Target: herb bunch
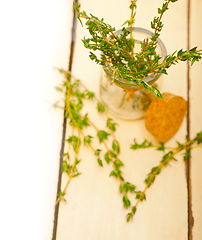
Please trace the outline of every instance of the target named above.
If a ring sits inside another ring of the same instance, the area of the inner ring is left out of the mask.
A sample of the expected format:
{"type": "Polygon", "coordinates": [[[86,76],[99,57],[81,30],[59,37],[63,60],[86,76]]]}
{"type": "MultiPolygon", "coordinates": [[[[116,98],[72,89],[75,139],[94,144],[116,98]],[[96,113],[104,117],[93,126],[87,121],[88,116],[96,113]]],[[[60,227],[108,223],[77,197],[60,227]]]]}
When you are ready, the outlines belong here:
{"type": "Polygon", "coordinates": [[[144,181],[146,185],[143,191],[137,190],[137,188],[134,184],[124,180],[122,168],[125,164],[119,159],[120,145],[115,136],[116,127],[117,125],[108,115],[103,105],[99,101],[93,92],[89,91],[80,80],[78,80],[72,76],[69,72],[59,69],[64,74],[66,79],[60,87],[56,87],[56,90],[61,91],[64,95],[65,107],[58,106],[58,102],[52,105],[56,108],[60,108],[65,110],[65,116],[67,119],[72,130],[71,135],[66,140],[69,146],[67,151],[63,154],[62,173],[68,175],[68,180],[64,189],[60,189],[56,203],[57,205],[61,200],[65,200],[65,196],[67,188],[73,178],[78,177],[81,173],[78,169],[78,165],[81,160],[79,156],[79,151],[82,144],[92,150],[92,154],[95,156],[100,167],[104,167],[104,162],[113,166],[113,170],[108,174],[118,179],[119,183],[119,191],[122,196],[123,205],[126,209],[131,208],[131,211],[126,215],[126,220],[130,221],[136,212],[138,204],[146,199],[146,191],[154,182],[157,175],[159,175],[163,168],[166,167],[171,160],[176,160],[175,155],[183,150],[183,156],[185,161],[189,158],[190,150],[195,147],[202,147],[202,132],[197,133],[196,137],[192,140],[187,139],[184,143],[177,142],[177,147],[167,147],[162,142],[159,146],[155,146],[153,143],[146,140],[139,145],[135,139],[134,142],[130,147],[133,151],[141,148],[149,148],[154,147],[156,150],[164,152],[162,159],[158,166],[153,167],[144,181]],[[95,100],[97,103],[97,111],[101,114],[106,114],[107,121],[106,122],[106,126],[109,131],[102,130],[98,129],[94,122],[88,118],[88,114],[82,115],[81,112],[85,100],[95,100]],[[102,154],[101,146],[95,147],[93,141],[96,136],[99,140],[99,144],[104,144],[105,152],[102,154]],[[96,132],[95,136],[84,133],[84,129],[92,126],[96,132]],[[114,137],[111,143],[111,148],[108,147],[108,137],[110,134],[114,137]],[[128,193],[134,194],[134,199],[136,199],[136,203],[132,204],[133,199],[131,200],[128,193]],[[72,148],[75,154],[70,154],[70,148],[72,148]]]}
{"type": "Polygon", "coordinates": [[[141,41],[141,50],[138,54],[133,51],[135,47],[135,40],[132,34],[135,18],[137,6],[137,0],[133,0],[129,7],[131,11],[130,19],[123,23],[122,32],[120,35],[116,36],[116,29],[109,24],[105,23],[103,18],[101,19],[91,14],[89,15],[84,11],[80,11],[80,5],[74,2],[74,7],[77,17],[83,26],[81,19],[85,19],[87,28],[91,36],[90,38],[85,38],[82,40],[85,47],[90,50],[89,58],[98,64],[103,66],[112,73],[112,77],[111,81],[113,82],[115,78],[121,78],[127,81],[135,83],[140,88],[144,88],[152,91],[160,98],[162,98],[160,91],[155,87],[144,81],[145,78],[152,74],[167,74],[167,69],[181,61],[190,61],[192,65],[201,59],[202,50],[197,50],[197,46],[189,50],[185,50],[181,49],[173,53],[168,55],[163,60],[156,52],[157,40],[163,27],[162,16],[168,9],[169,4],[179,1],[177,0],[165,0],[161,8],[158,8],[158,16],[155,16],[151,24],[151,28],[153,32],[152,36],[141,41]],[[100,52],[100,57],[98,57],[94,52],[100,52]]]}
{"type": "Polygon", "coordinates": [[[59,68],[59,71],[65,74],[66,79],[61,87],[56,87],[56,90],[63,92],[65,96],[65,107],[58,106],[58,102],[53,105],[56,108],[60,108],[65,110],[65,118],[69,119],[69,124],[72,129],[72,134],[65,140],[69,143],[68,151],[63,154],[62,171],[69,175],[68,181],[64,189],[60,191],[56,203],[57,205],[61,199],[65,200],[64,197],[66,193],[67,188],[72,178],[79,176],[81,173],[78,171],[77,166],[81,160],[78,156],[81,144],[90,147],[92,153],[96,156],[99,166],[103,167],[103,160],[108,164],[112,164],[114,169],[110,172],[109,176],[113,176],[118,177],[119,181],[124,182],[124,178],[122,176],[122,172],[120,168],[123,166],[123,162],[118,158],[120,151],[120,147],[119,143],[115,137],[116,123],[114,123],[113,119],[109,118],[107,114],[103,105],[99,101],[96,97],[93,92],[89,91],[80,81],[74,78],[70,73],[63,70],[59,68]],[[81,111],[83,107],[83,99],[95,99],[97,102],[97,110],[101,115],[104,111],[107,117],[106,126],[110,132],[103,130],[98,129],[96,125],[88,118],[88,114],[82,115],[81,111]],[[93,147],[93,138],[98,137],[99,143],[104,145],[106,151],[102,156],[100,147],[93,147]],[[84,128],[90,127],[88,126],[92,126],[96,131],[96,136],[89,135],[84,133],[84,128]],[[75,155],[73,163],[71,163],[70,156],[70,149],[72,145],[75,155]],[[111,150],[107,144],[108,137],[110,134],[113,136],[113,140],[111,144],[111,150]]]}

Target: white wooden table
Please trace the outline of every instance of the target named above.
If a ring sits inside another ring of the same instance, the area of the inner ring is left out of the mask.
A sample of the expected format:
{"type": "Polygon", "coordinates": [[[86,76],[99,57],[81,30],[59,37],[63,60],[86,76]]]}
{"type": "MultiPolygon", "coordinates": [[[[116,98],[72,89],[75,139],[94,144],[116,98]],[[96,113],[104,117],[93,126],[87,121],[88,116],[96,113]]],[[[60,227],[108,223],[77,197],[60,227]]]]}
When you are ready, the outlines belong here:
{"type": "MultiPolygon", "coordinates": [[[[45,104],[44,109],[46,113],[45,134],[47,134],[45,150],[45,162],[49,163],[50,169],[44,180],[47,194],[44,198],[45,223],[44,228],[44,240],[112,240],[128,239],[149,240],[202,240],[202,177],[201,173],[202,165],[202,148],[191,150],[191,158],[189,164],[184,162],[181,154],[177,155],[178,162],[174,161],[160,173],[153,185],[147,191],[147,200],[139,204],[137,212],[131,222],[127,223],[125,217],[128,211],[123,208],[122,197],[118,191],[119,184],[115,178],[109,176],[112,168],[105,164],[103,168],[98,165],[96,159],[89,148],[82,148],[80,154],[82,161],[78,167],[82,174],[71,181],[65,196],[67,203],[60,201],[58,212],[54,205],[56,199],[63,129],[63,110],[48,111],[49,105],[45,104]],[[191,217],[195,218],[193,227],[191,227],[191,217]],[[186,168],[189,174],[187,179],[186,168]]],[[[59,85],[64,77],[51,66],[68,69],[71,50],[72,54],[71,73],[82,81],[88,88],[99,96],[100,67],[94,64],[88,57],[88,50],[84,48],[81,39],[88,34],[86,29],[76,22],[76,26],[73,52],[71,48],[73,17],[72,0],[55,1],[55,10],[59,15],[57,24],[53,26],[53,38],[49,49],[54,48],[54,54],[47,58],[45,75],[46,99],[53,103],[63,97],[54,91],[53,86],[59,85]]],[[[201,92],[202,86],[202,61],[191,67],[185,62],[169,68],[168,75],[163,77],[162,92],[169,92],[189,99],[188,113],[176,135],[166,145],[175,146],[176,141],[183,142],[188,133],[191,139],[198,132],[202,130],[202,96],[201,92]]],[[[196,46],[202,49],[202,0],[179,0],[178,2],[170,5],[170,9],[163,17],[164,26],[162,31],[161,38],[167,48],[167,52],[171,53],[182,48],[186,49],[196,46]]],[[[145,187],[144,180],[149,170],[160,162],[162,153],[152,149],[134,151],[129,149],[135,137],[140,143],[145,139],[157,143],[145,128],[144,119],[133,121],[124,121],[112,117],[118,124],[116,135],[120,142],[121,148],[120,158],[124,163],[123,174],[127,181],[134,183],[140,191],[145,187]]],[[[104,19],[118,30],[123,22],[129,18],[129,0],[102,0],[98,1],[86,0],[80,0],[81,8],[87,12],[104,19]]],[[[150,22],[157,13],[157,8],[162,6],[163,0],[139,0],[135,26],[150,29],[150,22]]],[[[104,128],[106,119],[96,112],[95,105],[87,103],[85,109],[96,123],[99,128],[104,128]]],[[[61,181],[61,188],[63,189],[69,177],[63,173],[61,181]]],[[[67,126],[66,139],[70,128],[67,126]]]]}

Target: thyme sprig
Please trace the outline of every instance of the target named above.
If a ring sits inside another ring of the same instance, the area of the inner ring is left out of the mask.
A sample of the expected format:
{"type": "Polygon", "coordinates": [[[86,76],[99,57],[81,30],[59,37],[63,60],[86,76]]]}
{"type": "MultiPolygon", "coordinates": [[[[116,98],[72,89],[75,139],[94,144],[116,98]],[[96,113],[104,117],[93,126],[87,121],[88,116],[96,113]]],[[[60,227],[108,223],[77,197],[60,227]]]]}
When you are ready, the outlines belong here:
{"type": "Polygon", "coordinates": [[[135,19],[137,4],[137,0],[131,1],[131,3],[129,7],[131,11],[130,19],[125,21],[122,26],[122,33],[117,36],[116,33],[116,29],[109,24],[105,23],[103,18],[101,19],[91,14],[89,15],[84,11],[80,11],[80,5],[74,2],[74,7],[77,17],[82,24],[82,19],[85,19],[87,28],[91,36],[90,38],[85,38],[82,40],[85,48],[90,50],[89,58],[98,64],[103,66],[112,72],[112,83],[115,77],[122,78],[127,81],[132,82],[141,88],[143,87],[154,92],[159,98],[163,98],[160,92],[156,87],[150,85],[143,80],[151,74],[168,74],[167,71],[171,66],[183,61],[190,61],[192,65],[201,59],[202,50],[197,50],[197,46],[187,51],[182,49],[167,55],[164,60],[156,52],[157,40],[162,30],[163,26],[162,18],[164,13],[169,9],[168,7],[170,3],[176,2],[179,0],[165,0],[161,8],[158,8],[158,16],[155,16],[151,24],[151,28],[153,33],[149,40],[148,38],[141,41],[141,50],[138,54],[133,51],[135,44],[135,40],[132,34],[135,19]],[[100,52],[100,58],[94,52],[100,52]],[[128,28],[127,28],[123,25],[128,25],[128,28]]]}
{"type": "Polygon", "coordinates": [[[137,201],[135,205],[133,206],[131,211],[127,215],[127,221],[128,221],[132,218],[136,211],[138,205],[141,201],[146,200],[146,195],[145,193],[148,188],[153,184],[155,180],[157,175],[159,175],[163,168],[167,166],[169,162],[173,160],[177,162],[177,160],[174,156],[178,153],[184,150],[183,156],[184,160],[188,160],[188,158],[190,155],[190,149],[197,147],[202,147],[202,131],[198,133],[197,133],[196,137],[192,140],[188,140],[184,143],[182,144],[178,142],[177,143],[177,147],[172,147],[166,148],[162,142],[160,146],[156,146],[146,140],[143,143],[139,144],[134,140],[135,142],[136,143],[131,146],[131,149],[136,150],[136,149],[145,148],[155,147],[157,151],[163,151],[163,152],[167,149],[172,149],[163,155],[162,160],[161,160],[159,165],[152,168],[150,173],[147,174],[147,178],[144,181],[146,185],[143,191],[142,192],[140,191],[136,193],[136,197],[137,201]]]}
{"type": "Polygon", "coordinates": [[[66,77],[62,87],[56,87],[56,90],[61,91],[65,94],[65,107],[58,106],[58,102],[53,106],[65,110],[65,117],[70,120],[69,123],[72,128],[72,134],[66,141],[70,144],[67,152],[62,155],[64,159],[62,163],[62,172],[66,172],[69,176],[68,181],[64,189],[60,190],[56,204],[58,204],[60,200],[64,199],[65,194],[68,186],[72,178],[80,175],[81,174],[77,169],[77,164],[82,160],[78,160],[78,155],[80,146],[83,141],[84,146],[88,145],[93,152],[97,159],[98,164],[103,168],[103,161],[100,154],[102,150],[98,148],[93,147],[92,143],[93,136],[84,134],[83,129],[85,127],[92,126],[96,130],[99,143],[103,143],[105,147],[106,151],[104,158],[107,164],[112,163],[114,168],[109,175],[117,177],[120,181],[124,181],[124,178],[122,176],[122,172],[120,169],[123,165],[122,161],[117,157],[120,152],[120,146],[118,141],[115,137],[114,131],[116,130],[116,123],[112,119],[108,117],[104,107],[95,96],[93,92],[89,91],[80,81],[73,77],[70,73],[63,70],[59,69],[66,77]],[[97,102],[97,109],[99,113],[105,112],[107,119],[106,126],[111,132],[110,134],[104,130],[99,130],[96,125],[88,118],[88,114],[82,115],[80,112],[83,107],[83,103],[82,99],[86,99],[90,99],[94,98],[97,102]],[[73,166],[69,161],[70,157],[69,152],[71,144],[76,154],[75,159],[73,166]],[[111,150],[108,146],[106,141],[111,133],[113,137],[111,148],[111,150]],[[78,90],[81,86],[84,90],[82,91],[78,90]],[[77,129],[77,136],[74,132],[74,129],[77,129]],[[71,77],[73,79],[73,83],[70,82],[71,77]],[[82,141],[81,136],[83,139],[82,141]]]}
{"type": "Polygon", "coordinates": [[[152,168],[144,182],[146,185],[143,191],[138,191],[136,185],[127,181],[123,177],[123,173],[121,167],[125,165],[119,158],[120,150],[120,145],[115,136],[115,133],[117,125],[108,115],[103,106],[93,92],[86,88],[82,82],[74,77],[68,72],[67,72],[62,69],[58,70],[65,75],[66,79],[60,87],[56,87],[56,91],[61,91],[64,95],[65,107],[61,107],[58,102],[52,105],[56,108],[59,108],[65,110],[65,117],[69,120],[69,124],[72,129],[71,135],[65,140],[69,144],[67,152],[63,153],[62,172],[68,174],[68,180],[64,188],[65,189],[60,189],[56,203],[57,205],[61,200],[65,200],[66,191],[72,179],[80,175],[81,173],[78,169],[78,165],[81,160],[79,156],[79,151],[82,144],[89,147],[96,158],[99,166],[104,168],[104,161],[113,166],[113,170],[108,174],[118,179],[119,183],[119,191],[122,196],[123,205],[126,209],[131,208],[131,210],[126,216],[127,221],[131,220],[137,209],[138,204],[144,200],[146,200],[146,191],[153,183],[157,175],[159,175],[163,168],[166,167],[171,160],[176,160],[175,155],[184,150],[183,157],[185,161],[189,158],[191,149],[193,148],[202,146],[202,132],[199,132],[193,140],[186,138],[186,142],[182,144],[178,142],[176,147],[167,147],[162,143],[158,146],[146,140],[139,144],[135,139],[134,142],[130,147],[133,151],[141,148],[156,148],[156,150],[164,152],[162,159],[158,166],[152,168]],[[88,114],[81,114],[84,99],[92,100],[94,99],[97,103],[97,111],[106,115],[106,128],[110,131],[100,130],[93,121],[89,119],[88,114]],[[90,126],[96,130],[96,135],[92,136],[84,133],[84,128],[88,128],[90,126]],[[106,151],[102,154],[103,150],[99,146],[95,148],[93,140],[96,136],[99,140],[99,144],[103,144],[106,151]],[[136,203],[135,205],[131,204],[131,199],[129,198],[129,194],[135,195],[136,203]],[[111,143],[111,149],[108,145],[108,135],[112,135],[113,139],[111,143]],[[74,156],[70,151],[71,147],[76,155],[74,156]],[[70,158],[74,159],[73,163],[71,163],[70,158]]]}

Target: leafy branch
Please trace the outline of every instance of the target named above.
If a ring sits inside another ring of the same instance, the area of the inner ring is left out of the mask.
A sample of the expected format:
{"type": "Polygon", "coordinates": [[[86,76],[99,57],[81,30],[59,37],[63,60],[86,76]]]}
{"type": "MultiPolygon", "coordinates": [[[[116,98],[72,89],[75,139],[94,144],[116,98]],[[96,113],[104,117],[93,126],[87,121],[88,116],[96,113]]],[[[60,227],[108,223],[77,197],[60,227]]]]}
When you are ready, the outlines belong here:
{"type": "MultiPolygon", "coordinates": [[[[106,126],[112,133],[113,138],[111,151],[107,146],[106,141],[108,139],[109,133],[103,130],[99,130],[95,124],[88,118],[88,114],[82,115],[80,112],[83,106],[83,101],[81,100],[85,98],[90,99],[95,98],[97,102],[97,108],[98,112],[105,112],[104,107],[95,96],[93,92],[91,92],[85,87],[83,83],[73,77],[70,73],[63,70],[64,69],[59,69],[60,72],[64,73],[66,77],[66,81],[64,82],[62,87],[56,87],[56,90],[63,92],[65,95],[65,107],[58,106],[58,103],[54,104],[54,108],[59,108],[65,110],[65,117],[70,120],[69,123],[73,130],[77,129],[78,133],[77,137],[72,130],[72,135],[67,140],[67,142],[72,145],[76,155],[74,164],[72,166],[67,160],[63,160],[62,165],[62,172],[66,172],[69,176],[68,181],[64,189],[60,191],[56,204],[58,204],[60,200],[64,199],[65,194],[68,186],[72,178],[80,175],[76,167],[81,160],[78,160],[78,154],[81,143],[83,142],[84,146],[88,145],[93,152],[97,159],[98,164],[103,168],[103,162],[100,156],[101,149],[92,147],[91,141],[94,138],[90,135],[85,135],[83,131],[84,127],[92,126],[96,131],[99,142],[104,144],[106,151],[104,158],[108,164],[111,162],[113,163],[114,169],[110,174],[110,176],[116,176],[122,181],[124,180],[121,174],[120,168],[124,164],[118,159],[118,155],[120,152],[120,147],[118,142],[115,137],[114,132],[116,129],[116,123],[114,123],[112,119],[108,117],[106,112],[107,120],[106,126]],[[84,91],[79,90],[80,87],[84,87],[84,91]],[[74,79],[73,83],[70,82],[70,78],[74,79]],[[82,142],[81,136],[84,138],[82,142]],[[65,87],[65,90],[61,89],[65,87]]],[[[67,153],[62,154],[64,158],[70,159],[69,152],[70,146],[67,153]]]]}
{"type": "Polygon", "coordinates": [[[91,37],[82,39],[84,47],[90,50],[89,58],[112,72],[112,83],[115,78],[121,78],[127,81],[135,83],[140,88],[144,88],[153,91],[160,99],[162,96],[160,92],[156,87],[150,85],[143,80],[151,74],[167,74],[167,69],[181,61],[190,61],[192,66],[194,62],[201,60],[202,50],[199,50],[195,47],[189,50],[180,50],[168,55],[163,59],[156,52],[157,40],[163,27],[162,16],[168,9],[169,4],[179,1],[177,0],[165,0],[161,8],[158,8],[158,12],[159,16],[155,17],[151,23],[151,27],[154,32],[151,38],[141,41],[141,50],[138,54],[133,51],[135,44],[135,40],[132,35],[133,26],[135,19],[137,4],[137,0],[131,1],[131,3],[129,7],[131,11],[130,19],[123,23],[122,33],[117,36],[116,33],[116,29],[110,25],[104,22],[104,19],[99,19],[91,14],[89,15],[84,11],[80,11],[80,5],[74,2],[74,7],[77,17],[82,24],[82,19],[86,20],[86,25],[91,37]],[[94,52],[97,52],[97,51],[101,53],[99,58],[94,52]],[[123,27],[127,24],[128,28],[123,27]]]}
{"type": "MultiPolygon", "coordinates": [[[[196,137],[192,140],[186,141],[186,142],[182,144],[178,142],[177,143],[177,147],[171,148],[173,149],[169,151],[165,154],[164,154],[160,163],[158,166],[152,168],[150,173],[148,174],[146,179],[143,181],[147,184],[142,192],[140,191],[136,193],[136,197],[137,201],[135,205],[132,207],[132,211],[127,214],[127,221],[128,221],[132,218],[136,211],[138,205],[141,201],[146,200],[146,195],[145,193],[148,188],[153,184],[155,180],[157,175],[159,175],[163,168],[167,166],[169,162],[173,160],[177,161],[177,160],[174,156],[178,153],[184,150],[185,150],[184,156],[184,160],[188,160],[189,154],[190,156],[190,152],[189,150],[195,147],[202,147],[202,131],[198,133],[197,133],[196,137]]],[[[135,144],[131,145],[131,149],[135,150],[141,148],[145,148],[156,147],[152,143],[145,140],[142,144],[138,144],[135,140],[135,144]]],[[[160,151],[165,151],[166,148],[163,143],[156,148],[160,151]]]]}
{"type": "Polygon", "coordinates": [[[69,145],[68,151],[63,154],[62,172],[67,174],[69,178],[63,190],[60,189],[56,203],[57,205],[61,200],[65,200],[66,191],[72,179],[82,174],[78,171],[77,167],[81,160],[79,156],[79,150],[82,142],[84,146],[89,146],[97,160],[99,166],[104,167],[103,160],[108,164],[112,163],[113,169],[109,174],[109,176],[113,176],[119,180],[119,191],[122,195],[123,205],[127,210],[130,206],[131,210],[127,215],[127,221],[131,220],[136,211],[139,203],[146,200],[146,191],[153,183],[164,167],[166,167],[171,160],[176,160],[175,155],[183,150],[185,151],[183,156],[185,161],[189,158],[191,149],[193,148],[202,146],[202,132],[199,132],[193,140],[188,140],[182,144],[178,142],[176,147],[167,147],[162,143],[157,146],[146,140],[139,144],[135,139],[134,142],[131,146],[132,151],[142,148],[156,148],[156,150],[164,152],[167,151],[163,156],[161,161],[158,166],[152,168],[146,179],[144,181],[146,185],[143,191],[135,190],[138,188],[132,183],[126,181],[123,177],[121,167],[125,164],[119,159],[120,145],[114,134],[117,125],[108,115],[103,106],[93,92],[89,91],[82,82],[72,76],[69,72],[59,69],[66,77],[66,81],[64,81],[62,86],[56,88],[56,90],[63,92],[65,96],[65,107],[58,106],[58,102],[52,105],[56,108],[59,108],[65,110],[65,117],[69,119],[69,123],[72,128],[72,133],[66,140],[69,145]],[[106,122],[106,127],[112,132],[108,133],[107,131],[98,129],[95,123],[88,118],[88,114],[82,115],[80,112],[83,107],[83,99],[94,99],[97,103],[97,112],[106,114],[107,121],[106,122]],[[105,146],[106,151],[101,157],[102,150],[98,147],[93,147],[92,142],[95,137],[98,137],[99,143],[105,146]],[[83,129],[88,127],[91,126],[96,130],[96,136],[93,136],[84,134],[83,129]],[[135,205],[131,204],[128,193],[134,194],[137,201],[135,205]],[[107,146],[108,136],[111,134],[113,139],[111,145],[111,149],[107,146]],[[70,155],[70,148],[73,148],[75,155],[73,163],[72,165],[70,161],[70,157],[72,158],[72,154],[70,155]],[[82,87],[83,91],[80,90],[82,87]]]}

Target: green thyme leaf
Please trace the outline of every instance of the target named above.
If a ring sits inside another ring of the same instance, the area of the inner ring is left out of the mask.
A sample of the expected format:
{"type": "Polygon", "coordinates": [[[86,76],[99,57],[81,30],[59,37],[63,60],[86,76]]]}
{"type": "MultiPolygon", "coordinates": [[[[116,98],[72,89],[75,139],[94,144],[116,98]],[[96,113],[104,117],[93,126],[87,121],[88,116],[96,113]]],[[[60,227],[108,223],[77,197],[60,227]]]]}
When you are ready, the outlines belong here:
{"type": "Polygon", "coordinates": [[[65,196],[66,193],[63,193],[61,189],[60,190],[58,196],[61,197],[65,196]]]}
{"type": "Polygon", "coordinates": [[[81,141],[78,137],[73,135],[71,138],[72,141],[70,142],[72,142],[74,151],[77,152],[78,147],[79,148],[81,141]]]}
{"type": "Polygon", "coordinates": [[[117,159],[114,161],[114,165],[116,166],[116,168],[122,167],[120,166],[123,166],[123,164],[121,160],[117,159]]]}
{"type": "Polygon", "coordinates": [[[184,158],[184,161],[188,161],[190,156],[190,152],[188,151],[186,151],[183,158],[184,158]]]}
{"type": "Polygon", "coordinates": [[[130,205],[131,204],[129,199],[127,198],[129,197],[125,194],[123,197],[123,198],[124,207],[128,208],[130,205]]]}
{"type": "Polygon", "coordinates": [[[178,147],[181,148],[183,147],[183,144],[182,144],[177,141],[178,147]]]}
{"type": "Polygon", "coordinates": [[[135,214],[137,209],[136,210],[136,206],[133,206],[132,209],[133,216],[135,214]]]}
{"type": "Polygon", "coordinates": [[[97,133],[97,135],[99,139],[100,143],[103,142],[104,139],[107,139],[108,135],[111,135],[105,131],[101,130],[100,129],[97,133]]]}
{"type": "Polygon", "coordinates": [[[165,148],[164,143],[161,143],[161,146],[156,149],[160,151],[165,151],[165,148]]]}
{"type": "Polygon", "coordinates": [[[70,158],[69,155],[68,151],[67,153],[65,153],[61,156],[63,157],[67,156],[68,160],[70,158]]]}
{"type": "Polygon", "coordinates": [[[89,91],[87,93],[88,99],[90,99],[94,97],[94,93],[89,91]]]}
{"type": "Polygon", "coordinates": [[[98,158],[97,160],[99,165],[102,167],[103,167],[103,165],[102,160],[98,158]]]}
{"type": "Polygon", "coordinates": [[[93,153],[97,156],[99,156],[101,150],[100,149],[96,149],[95,153],[93,153]]]}
{"type": "Polygon", "coordinates": [[[81,160],[78,160],[76,157],[75,160],[75,165],[78,165],[79,164],[81,160]]]}
{"type": "Polygon", "coordinates": [[[70,174],[71,170],[72,170],[72,166],[68,164],[66,160],[62,162],[62,167],[61,171],[63,172],[67,172],[65,173],[70,174]]]}
{"type": "Polygon", "coordinates": [[[84,143],[85,146],[86,143],[90,144],[91,142],[91,138],[94,138],[92,136],[88,135],[83,139],[84,143]]]}
{"type": "Polygon", "coordinates": [[[112,170],[109,176],[116,176],[116,177],[122,172],[120,170],[116,168],[117,169],[112,170]]]}
{"type": "Polygon", "coordinates": [[[90,124],[88,122],[88,116],[87,115],[89,114],[85,114],[85,115],[82,121],[83,126],[88,127],[86,126],[90,126],[90,124]]]}
{"type": "Polygon", "coordinates": [[[127,216],[127,222],[131,221],[130,220],[133,216],[133,214],[132,213],[128,213],[127,216]]]}
{"type": "Polygon", "coordinates": [[[121,185],[120,184],[119,189],[120,193],[124,192],[123,191],[123,186],[121,185]]]}
{"type": "Polygon", "coordinates": [[[72,176],[72,177],[76,177],[80,175],[82,173],[77,173],[72,176]]]}
{"type": "Polygon", "coordinates": [[[134,149],[135,150],[139,148],[148,148],[153,146],[153,145],[150,141],[149,143],[146,139],[142,144],[138,144],[134,138],[134,143],[135,144],[131,145],[131,149],[134,149]]]}
{"type": "Polygon", "coordinates": [[[116,129],[115,124],[116,126],[116,123],[112,123],[113,120],[110,118],[108,118],[107,121],[107,127],[113,131],[117,130],[116,129]]]}
{"type": "Polygon", "coordinates": [[[141,196],[141,200],[140,198],[141,201],[146,200],[146,195],[143,193],[141,196]]]}
{"type": "Polygon", "coordinates": [[[202,143],[202,131],[198,133],[197,132],[197,137],[194,139],[197,141],[197,145],[198,144],[202,143]]]}
{"type": "Polygon", "coordinates": [[[130,184],[129,189],[129,190],[131,193],[135,191],[136,186],[132,184],[130,184]]]}
{"type": "Polygon", "coordinates": [[[115,152],[116,148],[116,145],[114,141],[113,140],[112,146],[112,148],[115,152]]]}
{"type": "Polygon", "coordinates": [[[104,104],[103,106],[101,103],[97,103],[97,108],[98,112],[104,112],[105,110],[104,104]]]}
{"type": "Polygon", "coordinates": [[[136,199],[139,199],[140,197],[141,192],[139,191],[137,192],[136,193],[136,199]]]}
{"type": "Polygon", "coordinates": [[[156,175],[160,174],[161,170],[162,169],[158,167],[158,170],[156,171],[156,175]]]}
{"type": "Polygon", "coordinates": [[[116,158],[117,156],[114,152],[110,151],[110,154],[112,158],[116,158]]]}
{"type": "Polygon", "coordinates": [[[109,155],[108,151],[104,156],[105,159],[108,164],[109,164],[110,160],[111,160],[109,156],[109,155]]]}

